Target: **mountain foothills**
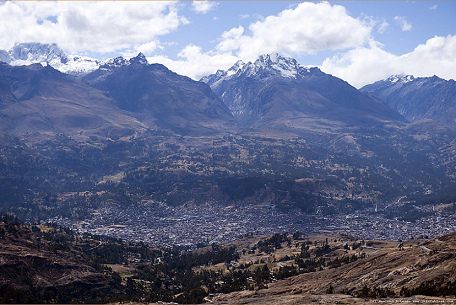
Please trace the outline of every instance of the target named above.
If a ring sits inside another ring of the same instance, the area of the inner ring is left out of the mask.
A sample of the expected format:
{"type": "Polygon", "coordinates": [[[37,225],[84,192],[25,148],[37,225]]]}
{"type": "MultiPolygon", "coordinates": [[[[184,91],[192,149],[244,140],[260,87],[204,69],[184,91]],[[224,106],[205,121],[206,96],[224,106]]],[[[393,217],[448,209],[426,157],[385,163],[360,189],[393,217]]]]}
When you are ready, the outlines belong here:
{"type": "MultiPolygon", "coordinates": [[[[295,210],[322,215],[345,213],[388,204],[405,195],[409,204],[391,206],[388,212],[390,216],[413,220],[428,214],[422,205],[450,203],[456,199],[455,182],[456,146],[454,125],[447,110],[445,121],[429,119],[407,122],[408,113],[401,114],[381,101],[385,96],[362,93],[344,81],[314,68],[303,67],[293,59],[274,54],[260,56],[254,63],[237,63],[229,69],[206,77],[199,82],[172,72],[161,64],[149,64],[143,54],[130,59],[120,57],[96,63],[95,68],[68,74],[57,71],[69,71],[75,61],[84,59],[68,56],[55,45],[17,44],[9,52],[3,51],[0,66],[0,209],[29,220],[39,220],[57,217],[82,220],[91,218],[98,210],[116,206],[122,208],[159,202],[172,206],[209,203],[246,205],[251,204],[267,205],[288,212],[295,210]],[[44,61],[24,66],[18,64],[44,61]]],[[[441,99],[427,99],[432,109],[443,107],[438,101],[451,102],[454,82],[431,78],[404,83],[408,87],[417,82],[409,91],[433,88],[431,95],[441,99]]]]}

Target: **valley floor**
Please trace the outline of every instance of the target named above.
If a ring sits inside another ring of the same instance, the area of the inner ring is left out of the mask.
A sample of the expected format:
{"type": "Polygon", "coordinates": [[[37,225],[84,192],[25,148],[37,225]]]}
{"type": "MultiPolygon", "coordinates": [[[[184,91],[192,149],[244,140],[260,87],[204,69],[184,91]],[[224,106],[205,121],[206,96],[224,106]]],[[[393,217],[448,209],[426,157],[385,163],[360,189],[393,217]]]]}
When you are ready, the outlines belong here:
{"type": "MultiPolygon", "coordinates": [[[[159,203],[148,203],[139,207],[135,205],[125,208],[114,205],[97,210],[91,219],[79,221],[62,218],[52,218],[45,221],[69,227],[78,232],[106,235],[127,240],[147,243],[153,246],[165,246],[176,245],[194,247],[198,244],[208,244],[232,241],[246,234],[259,234],[268,235],[280,232],[286,232],[293,233],[298,231],[306,234],[321,233],[319,232],[348,234],[363,239],[392,240],[396,241],[422,237],[435,237],[456,231],[456,222],[453,215],[440,214],[436,212],[432,215],[417,220],[413,222],[385,217],[383,211],[376,213],[372,210],[359,211],[351,214],[326,216],[319,214],[305,214],[300,211],[282,212],[270,205],[252,205],[226,206],[218,204],[195,205],[191,206],[186,205],[174,207],[159,203]]],[[[422,209],[432,210],[432,206],[423,206],[422,209]]]]}

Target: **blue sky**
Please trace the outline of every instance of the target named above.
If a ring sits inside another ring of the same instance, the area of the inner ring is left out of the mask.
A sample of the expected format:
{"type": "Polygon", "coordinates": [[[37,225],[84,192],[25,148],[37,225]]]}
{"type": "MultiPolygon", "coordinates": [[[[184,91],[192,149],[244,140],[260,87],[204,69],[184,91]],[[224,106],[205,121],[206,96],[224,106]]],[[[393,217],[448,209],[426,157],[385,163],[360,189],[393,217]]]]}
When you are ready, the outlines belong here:
{"type": "MultiPolygon", "coordinates": [[[[330,5],[339,5],[345,7],[349,15],[355,18],[364,19],[371,18],[379,23],[372,35],[377,41],[383,44],[383,49],[398,55],[410,52],[418,45],[435,36],[447,36],[451,34],[456,34],[456,2],[448,1],[352,1],[330,1],[330,5]],[[403,30],[399,21],[396,17],[401,17],[412,26],[410,30],[403,30]],[[380,25],[386,21],[387,25],[382,33],[378,32],[380,25]]],[[[183,2],[183,9],[190,22],[179,30],[168,35],[167,40],[171,42],[179,42],[175,46],[167,48],[166,52],[175,59],[180,50],[187,44],[194,44],[202,47],[203,51],[207,52],[214,48],[218,39],[223,32],[235,27],[242,26],[247,29],[249,24],[271,15],[276,15],[286,9],[295,7],[301,2],[293,1],[221,1],[216,4],[212,10],[205,14],[197,14],[191,10],[191,2],[183,2]]],[[[304,65],[319,65],[326,58],[334,53],[334,51],[322,51],[315,54],[292,54],[304,65]]]]}
{"type": "MultiPolygon", "coordinates": [[[[384,49],[395,54],[402,54],[412,51],[416,46],[437,35],[444,36],[456,33],[456,2],[448,1],[441,2],[421,1],[414,2],[404,1],[331,1],[330,4],[343,6],[347,9],[347,13],[353,17],[362,19],[368,17],[376,18],[380,22],[386,21],[388,25],[383,33],[373,32],[375,39],[384,45],[384,49]],[[397,16],[402,17],[412,26],[412,30],[404,31],[398,21],[393,18],[397,16]]],[[[181,47],[191,43],[201,46],[205,52],[209,51],[214,47],[217,40],[223,32],[240,25],[247,28],[249,24],[271,15],[275,15],[288,8],[296,7],[300,2],[292,1],[222,1],[217,3],[213,9],[205,14],[197,14],[192,11],[190,2],[184,2],[183,7],[190,22],[179,30],[168,35],[167,40],[179,42],[179,46],[169,49],[176,56],[181,47]]],[[[320,57],[318,53],[316,57],[321,61],[326,54],[320,57]]]]}
{"type": "Polygon", "coordinates": [[[150,62],[160,62],[176,72],[197,79],[218,69],[227,69],[238,60],[252,61],[261,54],[275,52],[296,58],[300,64],[318,66],[324,71],[340,77],[359,87],[370,82],[400,73],[428,76],[437,75],[447,79],[456,77],[456,1],[346,1],[314,2],[282,1],[245,1],[121,2],[2,2],[0,6],[0,49],[8,50],[16,42],[29,42],[56,43],[69,54],[87,55],[99,59],[105,59],[120,55],[131,57],[142,51],[150,62]]]}

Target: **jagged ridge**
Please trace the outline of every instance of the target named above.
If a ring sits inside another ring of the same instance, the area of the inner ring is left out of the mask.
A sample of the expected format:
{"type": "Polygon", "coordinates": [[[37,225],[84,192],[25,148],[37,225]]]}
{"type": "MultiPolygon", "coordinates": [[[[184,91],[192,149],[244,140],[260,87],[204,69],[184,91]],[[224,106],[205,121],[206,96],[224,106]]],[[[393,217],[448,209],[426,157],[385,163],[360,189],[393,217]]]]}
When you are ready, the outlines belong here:
{"type": "Polygon", "coordinates": [[[295,59],[281,56],[274,53],[260,56],[255,62],[244,63],[239,61],[229,69],[225,71],[220,70],[213,74],[200,79],[211,86],[212,90],[224,101],[238,121],[247,126],[254,127],[264,126],[289,129],[307,129],[334,128],[342,125],[353,125],[357,126],[379,124],[405,121],[402,117],[379,101],[360,92],[346,82],[329,74],[324,73],[316,67],[309,68],[299,65],[295,59]]]}
{"type": "Polygon", "coordinates": [[[436,76],[430,77],[422,77],[416,78],[410,75],[395,75],[388,78],[363,87],[361,91],[374,95],[400,113],[411,122],[426,119],[431,119],[443,124],[456,124],[456,82],[453,80],[445,80],[436,76]]]}

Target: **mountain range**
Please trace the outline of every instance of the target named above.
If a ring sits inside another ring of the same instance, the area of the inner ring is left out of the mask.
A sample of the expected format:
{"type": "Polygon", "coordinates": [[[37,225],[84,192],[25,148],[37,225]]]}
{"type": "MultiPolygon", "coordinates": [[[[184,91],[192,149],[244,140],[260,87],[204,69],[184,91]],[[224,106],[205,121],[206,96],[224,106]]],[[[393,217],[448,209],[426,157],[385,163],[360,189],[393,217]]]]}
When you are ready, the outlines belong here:
{"type": "MultiPolygon", "coordinates": [[[[96,70],[81,77],[65,74],[56,70],[50,65],[33,64],[26,66],[13,66],[0,62],[0,113],[2,118],[0,122],[0,130],[12,135],[38,139],[46,139],[56,135],[63,134],[79,140],[117,138],[139,134],[146,130],[155,130],[159,128],[184,133],[198,132],[204,133],[234,125],[234,121],[227,107],[217,98],[208,85],[174,73],[162,65],[158,64],[149,65],[143,54],[129,60],[118,58],[105,62],[96,70]]],[[[54,62],[58,59],[63,63],[66,57],[53,46],[39,49],[50,53],[45,56],[37,51],[33,56],[17,51],[21,58],[47,58],[54,62]]]]}
{"type": "MultiPolygon", "coordinates": [[[[357,209],[379,200],[390,200],[399,194],[418,196],[426,191],[445,193],[453,185],[456,150],[453,127],[444,123],[450,123],[454,81],[444,81],[438,78],[416,79],[409,77],[395,83],[392,79],[358,90],[343,80],[328,74],[315,67],[304,67],[293,59],[274,54],[262,55],[254,62],[238,62],[226,71],[219,71],[198,81],[177,74],[160,64],[150,64],[142,53],[130,59],[119,57],[96,63],[96,69],[77,74],[62,73],[76,58],[66,55],[54,45],[18,44],[12,50],[2,53],[11,63],[0,63],[0,129],[2,157],[0,163],[4,175],[0,175],[6,206],[16,206],[26,190],[28,195],[27,208],[20,208],[29,217],[35,210],[42,211],[40,200],[47,200],[43,192],[63,193],[70,189],[86,190],[106,186],[105,191],[123,202],[139,202],[150,199],[172,203],[220,201],[232,203],[266,202],[287,209],[342,211],[357,209]],[[414,109],[415,104],[404,100],[399,112],[392,108],[382,90],[388,86],[391,99],[396,93],[396,88],[425,89],[430,98],[422,100],[434,105],[414,109]],[[425,114],[439,107],[448,107],[443,119],[425,114]],[[44,64],[16,65],[20,60],[40,61],[44,64]],[[123,188],[108,188],[113,179],[123,188]],[[424,112],[412,120],[408,112],[424,112]],[[43,195],[36,199],[33,192],[43,195]],[[53,178],[41,176],[45,172],[53,178]]],[[[84,214],[98,206],[85,205],[84,214]]]]}
{"type": "Polygon", "coordinates": [[[430,77],[422,77],[416,78],[411,75],[396,75],[363,87],[360,91],[374,95],[404,116],[408,121],[413,122],[425,119],[430,119],[442,124],[456,125],[456,82],[453,80],[445,80],[436,76],[430,77]]]}
{"type": "MultiPolygon", "coordinates": [[[[454,124],[456,116],[455,98],[456,86],[454,80],[446,81],[435,76],[431,78],[415,78],[411,76],[394,76],[364,87],[358,90],[343,80],[323,72],[316,67],[304,67],[291,58],[287,58],[275,53],[260,56],[254,63],[239,61],[226,71],[219,70],[214,74],[204,77],[198,82],[172,72],[161,64],[149,64],[143,54],[130,59],[119,57],[103,61],[77,56],[68,55],[55,44],[18,43],[10,51],[0,51],[0,61],[17,68],[7,68],[4,64],[2,69],[27,71],[37,77],[39,68],[23,68],[26,64],[40,63],[76,77],[67,77],[65,82],[68,87],[72,81],[76,88],[96,92],[97,96],[110,101],[112,108],[109,112],[121,113],[122,119],[115,119],[122,126],[129,126],[139,131],[143,128],[162,128],[180,132],[199,132],[238,127],[282,131],[300,134],[313,133],[322,134],[382,126],[403,126],[407,121],[413,122],[423,119],[430,119],[442,124],[454,124]],[[133,117],[127,121],[125,115],[133,117]]],[[[10,125],[4,123],[15,119],[10,115],[21,111],[3,109],[6,101],[18,100],[18,90],[9,88],[4,78],[2,88],[2,112],[5,118],[0,127],[4,130],[13,130],[10,125]]],[[[31,128],[30,132],[52,130],[42,122],[49,121],[46,117],[20,122],[31,128]],[[40,125],[34,127],[32,121],[40,125]]],[[[47,92],[40,92],[36,83],[34,89],[19,97],[23,105],[28,96],[47,96],[47,92]]],[[[12,134],[20,134],[27,131],[29,127],[22,127],[17,122],[12,134]]],[[[101,117],[105,116],[92,108],[86,122],[90,122],[92,116],[101,117]]],[[[25,90],[20,77],[12,85],[25,90]]],[[[24,82],[31,86],[31,77],[24,77],[24,82]]],[[[56,132],[62,132],[58,124],[52,123],[56,132]]],[[[89,123],[80,128],[95,129],[89,123]]],[[[64,77],[60,74],[55,81],[61,81],[64,77]]],[[[80,95],[81,104],[87,103],[80,95]]],[[[51,81],[49,72],[46,80],[51,81]]],[[[104,119],[99,122],[106,122],[110,119],[104,119]]]]}
{"type": "Polygon", "coordinates": [[[246,127],[323,131],[332,131],[343,128],[352,127],[369,127],[386,124],[400,124],[406,121],[403,117],[379,100],[362,93],[341,79],[325,73],[316,67],[308,68],[301,66],[293,58],[285,58],[275,53],[261,56],[254,62],[245,63],[239,61],[226,71],[220,71],[204,78],[200,81],[206,82],[230,109],[236,119],[246,127]]]}
{"type": "Polygon", "coordinates": [[[137,115],[141,115],[142,119],[160,128],[169,129],[183,133],[197,132],[204,133],[210,130],[221,130],[235,124],[232,116],[228,109],[217,97],[206,84],[192,80],[187,77],[176,74],[160,64],[150,64],[141,52],[135,57],[128,60],[117,58],[104,64],[98,69],[84,76],[83,79],[95,88],[109,93],[119,108],[137,115]]]}

